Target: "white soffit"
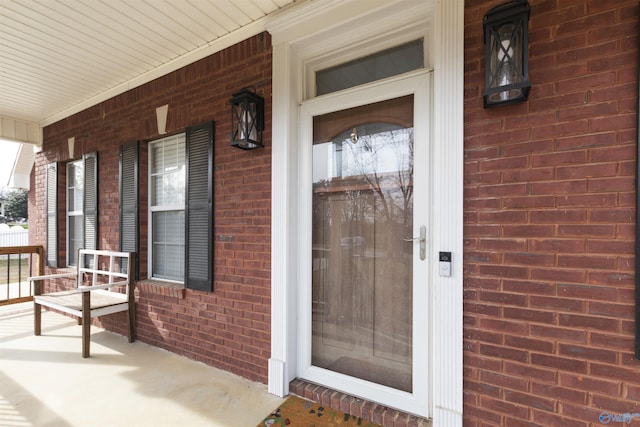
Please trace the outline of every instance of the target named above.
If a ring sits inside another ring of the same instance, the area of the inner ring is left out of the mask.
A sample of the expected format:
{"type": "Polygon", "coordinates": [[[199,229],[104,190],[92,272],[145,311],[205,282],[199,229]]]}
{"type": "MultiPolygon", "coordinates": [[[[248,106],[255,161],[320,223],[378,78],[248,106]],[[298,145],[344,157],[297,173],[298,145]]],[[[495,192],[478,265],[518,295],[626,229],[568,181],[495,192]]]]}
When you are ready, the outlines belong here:
{"type": "Polygon", "coordinates": [[[19,122],[34,123],[45,126],[204,57],[264,30],[264,17],[281,9],[303,0],[38,0],[0,0],[0,116],[19,122]]]}

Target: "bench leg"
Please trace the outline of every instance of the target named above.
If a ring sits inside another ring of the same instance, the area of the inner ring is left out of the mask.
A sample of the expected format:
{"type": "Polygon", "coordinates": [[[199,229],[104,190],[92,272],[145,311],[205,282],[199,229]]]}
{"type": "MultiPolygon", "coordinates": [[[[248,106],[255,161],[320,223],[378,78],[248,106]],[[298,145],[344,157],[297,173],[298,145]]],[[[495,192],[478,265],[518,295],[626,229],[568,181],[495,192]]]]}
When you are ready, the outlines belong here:
{"type": "Polygon", "coordinates": [[[128,342],[131,343],[135,341],[136,340],[135,329],[135,306],[130,303],[127,313],[128,338],[128,342]]]}
{"type": "Polygon", "coordinates": [[[40,308],[43,306],[34,302],[34,335],[39,336],[41,335],[41,313],[42,309],[40,308]]]}
{"type": "Polygon", "coordinates": [[[82,292],[82,327],[82,357],[85,358],[89,357],[90,349],[90,331],[91,321],[90,298],[90,292],[82,292]]]}
{"type": "MultiPolygon", "coordinates": [[[[36,303],[35,298],[34,299],[34,336],[41,336],[41,313],[42,309],[40,304],[36,303]]],[[[34,282],[34,296],[42,295],[42,288],[43,284],[41,280],[39,280],[34,282]]]]}

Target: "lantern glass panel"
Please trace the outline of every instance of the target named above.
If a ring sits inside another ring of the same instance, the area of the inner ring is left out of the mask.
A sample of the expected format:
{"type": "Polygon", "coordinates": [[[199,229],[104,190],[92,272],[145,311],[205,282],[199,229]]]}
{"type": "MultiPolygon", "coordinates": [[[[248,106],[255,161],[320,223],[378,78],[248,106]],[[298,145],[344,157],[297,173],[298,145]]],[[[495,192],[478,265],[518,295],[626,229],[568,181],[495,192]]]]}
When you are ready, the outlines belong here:
{"type": "Polygon", "coordinates": [[[237,130],[240,140],[248,140],[257,141],[257,135],[256,114],[257,110],[255,102],[249,102],[242,105],[238,112],[238,126],[237,130]]]}
{"type": "MultiPolygon", "coordinates": [[[[522,26],[517,26],[513,23],[507,23],[500,26],[496,31],[491,33],[491,40],[490,71],[492,78],[490,88],[506,87],[523,82],[522,71],[523,67],[522,42],[522,26]]],[[[522,88],[514,88],[491,94],[489,98],[491,102],[498,102],[505,101],[516,98],[522,94],[522,88]]]]}
{"type": "Polygon", "coordinates": [[[250,149],[262,147],[263,106],[261,98],[251,92],[243,91],[234,95],[231,101],[232,105],[232,126],[231,145],[243,149],[250,149]]]}
{"type": "Polygon", "coordinates": [[[528,22],[530,11],[530,7],[527,0],[515,0],[495,7],[486,14],[483,20],[486,50],[485,89],[483,94],[485,107],[490,107],[518,102],[527,100],[530,86],[528,70],[528,22]]]}

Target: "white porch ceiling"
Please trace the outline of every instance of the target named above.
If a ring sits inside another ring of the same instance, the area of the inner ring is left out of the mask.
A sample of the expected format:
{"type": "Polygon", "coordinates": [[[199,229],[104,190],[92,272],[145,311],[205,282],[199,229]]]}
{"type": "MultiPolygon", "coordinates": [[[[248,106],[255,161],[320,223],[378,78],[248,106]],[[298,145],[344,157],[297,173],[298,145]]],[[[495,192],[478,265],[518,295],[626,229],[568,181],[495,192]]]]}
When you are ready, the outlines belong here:
{"type": "Polygon", "coordinates": [[[0,168],[12,167],[8,182],[0,182],[0,186],[28,188],[35,146],[42,146],[42,128],[66,117],[198,60],[263,31],[266,17],[282,9],[307,0],[0,0],[0,152],[3,139],[22,144],[15,159],[1,159],[0,168]]]}
{"type": "Polygon", "coordinates": [[[8,138],[6,129],[34,125],[45,126],[87,107],[181,67],[226,46],[263,30],[263,21],[266,16],[301,0],[0,0],[0,114],[5,131],[0,130],[0,137],[8,138]]]}

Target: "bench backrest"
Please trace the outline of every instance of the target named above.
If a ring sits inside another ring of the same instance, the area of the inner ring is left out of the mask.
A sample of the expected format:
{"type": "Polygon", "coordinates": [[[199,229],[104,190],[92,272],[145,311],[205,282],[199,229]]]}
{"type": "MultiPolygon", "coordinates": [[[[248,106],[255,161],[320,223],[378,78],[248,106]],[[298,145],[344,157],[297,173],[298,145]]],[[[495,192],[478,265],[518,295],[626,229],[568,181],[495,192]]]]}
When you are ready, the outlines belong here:
{"type": "Polygon", "coordinates": [[[90,286],[108,284],[116,284],[124,286],[126,295],[129,295],[130,286],[133,282],[134,253],[130,252],[123,252],[100,250],[79,249],[78,253],[77,286],[90,286]]]}

